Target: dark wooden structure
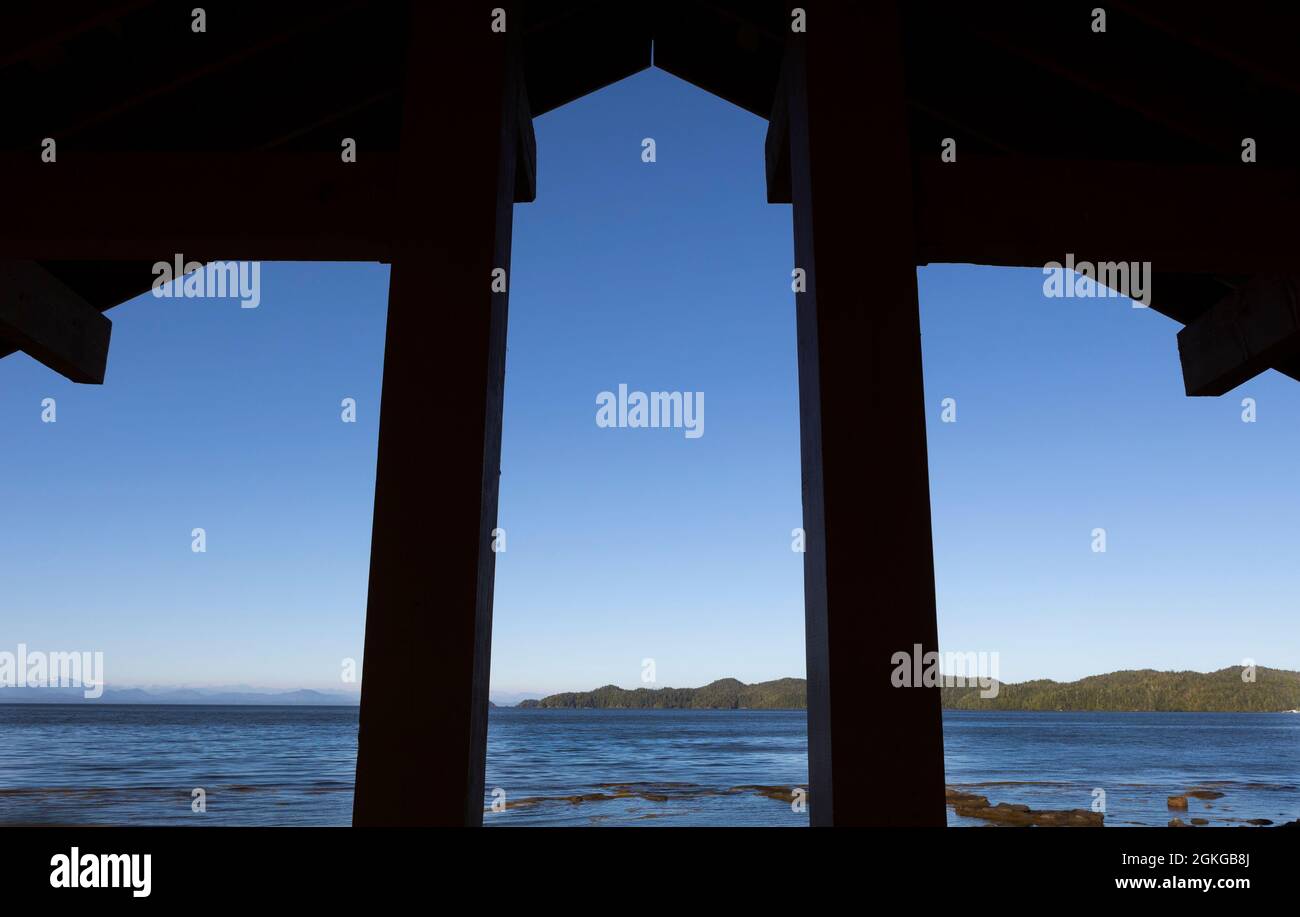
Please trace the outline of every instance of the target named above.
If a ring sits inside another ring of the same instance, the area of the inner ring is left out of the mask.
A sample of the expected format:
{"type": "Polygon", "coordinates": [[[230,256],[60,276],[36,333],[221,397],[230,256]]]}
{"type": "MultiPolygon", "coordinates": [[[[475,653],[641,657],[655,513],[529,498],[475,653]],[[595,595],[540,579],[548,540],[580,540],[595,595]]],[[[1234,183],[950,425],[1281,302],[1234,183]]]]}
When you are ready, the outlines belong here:
{"type": "Polygon", "coordinates": [[[354,823],[481,824],[493,579],[508,292],[490,286],[493,270],[509,271],[512,204],[533,199],[539,165],[531,119],[652,64],[767,119],[768,200],[793,204],[795,265],[807,271],[807,291],[796,295],[804,501],[811,805],[813,824],[943,825],[942,737],[938,691],[891,687],[892,654],[937,643],[915,266],[936,261],[1041,267],[1073,253],[1080,260],[1151,261],[1155,309],[1185,325],[1177,338],[1188,395],[1219,395],[1270,367],[1300,379],[1300,328],[1293,229],[1300,188],[1300,60],[1294,52],[1300,9],[1273,3],[1106,3],[1105,31],[1094,29],[1096,2],[1016,3],[687,0],[429,4],[340,1],[205,4],[206,32],[191,31],[191,3],[122,0],[109,6],[89,2],[9,4],[0,15],[0,175],[7,218],[0,226],[0,356],[20,349],[77,382],[104,382],[110,332],[104,311],[148,289],[156,260],[378,260],[392,263],[354,823]],[[421,393],[433,385],[474,393],[451,404],[436,442],[422,422],[421,393]],[[341,139],[356,139],[357,162],[342,162],[341,139]],[[939,158],[945,138],[956,141],[956,162],[939,158]],[[55,162],[41,160],[45,138],[56,141],[55,162]],[[494,8],[505,9],[505,31],[493,31],[494,8]],[[1242,160],[1247,137],[1258,161],[1242,160]]]}

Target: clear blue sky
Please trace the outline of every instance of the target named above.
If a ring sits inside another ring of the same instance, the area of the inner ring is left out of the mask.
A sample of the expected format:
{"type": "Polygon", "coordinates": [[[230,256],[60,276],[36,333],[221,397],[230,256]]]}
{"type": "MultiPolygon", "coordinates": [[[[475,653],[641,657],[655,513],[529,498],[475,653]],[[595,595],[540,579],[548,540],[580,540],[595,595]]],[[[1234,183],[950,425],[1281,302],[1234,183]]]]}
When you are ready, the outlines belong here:
{"type": "MultiPolygon", "coordinates": [[[[497,695],[640,684],[642,659],[654,658],[658,685],[696,685],[728,674],[749,681],[804,673],[801,556],[790,551],[790,530],[801,523],[790,209],[764,203],[761,120],[655,70],[537,119],[539,200],[516,208],[500,523],[509,535],[498,564],[492,683],[497,695]],[[705,392],[705,436],[687,440],[680,430],[598,429],[595,395],[622,382],[632,389],[705,392]],[[642,137],[657,140],[657,163],[641,162],[642,137]]],[[[72,385],[22,354],[0,362],[0,649],[104,650],[109,686],[165,684],[338,688],[341,659],[361,658],[387,273],[382,265],[264,264],[262,306],[242,311],[235,301],[141,298],[116,309],[108,378],[103,388],[72,385]],[[342,398],[357,398],[359,423],[339,422],[342,398]],[[39,422],[43,397],[57,398],[58,423],[39,422]],[[191,553],[190,530],[207,529],[208,553],[191,553]]],[[[1041,270],[936,265],[920,271],[941,645],[947,650],[999,652],[1002,678],[1072,677],[1130,667],[1214,669],[1251,659],[1298,670],[1300,384],[1270,372],[1220,400],[1183,396],[1172,321],[1118,299],[1044,299],[1041,270]],[[1258,423],[1240,422],[1243,396],[1258,399],[1258,423]],[[957,423],[940,423],[942,398],[957,399],[957,423]],[[1107,528],[1107,553],[1091,552],[1092,528],[1107,528]]],[[[437,429],[439,400],[456,394],[429,392],[429,424],[437,429]]]]}

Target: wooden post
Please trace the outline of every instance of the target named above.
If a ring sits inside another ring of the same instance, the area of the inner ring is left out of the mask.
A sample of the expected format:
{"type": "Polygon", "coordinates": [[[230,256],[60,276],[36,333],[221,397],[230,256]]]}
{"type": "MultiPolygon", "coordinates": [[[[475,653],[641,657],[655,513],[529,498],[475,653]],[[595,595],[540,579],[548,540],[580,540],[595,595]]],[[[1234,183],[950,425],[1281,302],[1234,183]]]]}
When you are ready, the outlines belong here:
{"type": "Polygon", "coordinates": [[[497,513],[508,293],[493,291],[493,271],[500,269],[508,286],[517,143],[532,121],[519,115],[524,99],[516,40],[522,21],[508,21],[505,34],[491,31],[490,5],[413,3],[404,126],[399,157],[402,201],[428,228],[427,236],[403,238],[391,268],[353,823],[357,825],[481,825],[483,808],[494,560],[491,544],[497,513]]]}
{"type": "Polygon", "coordinates": [[[813,825],[944,825],[945,815],[941,706],[938,688],[893,687],[894,653],[938,650],[910,166],[898,11],[891,2],[870,7],[833,1],[809,10],[806,35],[792,35],[782,81],[788,115],[796,266],[806,271],[806,291],[796,294],[803,482],[810,783],[809,803],[813,825]]]}

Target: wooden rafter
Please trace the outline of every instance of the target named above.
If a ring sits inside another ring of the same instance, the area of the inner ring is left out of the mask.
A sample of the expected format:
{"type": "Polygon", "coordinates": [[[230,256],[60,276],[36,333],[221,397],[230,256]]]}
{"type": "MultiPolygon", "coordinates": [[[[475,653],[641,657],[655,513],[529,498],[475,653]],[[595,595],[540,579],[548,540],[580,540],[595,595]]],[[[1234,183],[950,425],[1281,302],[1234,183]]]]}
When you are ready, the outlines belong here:
{"type": "Polygon", "coordinates": [[[1291,360],[1300,353],[1300,278],[1283,276],[1259,276],[1228,295],[1178,333],[1178,344],[1186,392],[1190,396],[1214,396],[1224,394],[1273,365],[1291,360]]]}
{"type": "Polygon", "coordinates": [[[75,382],[101,385],[104,381],[111,330],[110,320],[41,266],[31,261],[0,261],[0,340],[24,351],[45,365],[75,382]]]}

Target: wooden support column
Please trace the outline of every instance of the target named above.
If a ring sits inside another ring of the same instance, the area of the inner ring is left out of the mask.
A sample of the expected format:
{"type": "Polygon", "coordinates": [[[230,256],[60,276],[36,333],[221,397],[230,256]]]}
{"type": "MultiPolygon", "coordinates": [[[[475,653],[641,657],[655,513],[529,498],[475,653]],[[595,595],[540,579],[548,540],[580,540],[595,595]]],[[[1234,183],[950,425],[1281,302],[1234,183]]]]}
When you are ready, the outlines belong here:
{"type": "Polygon", "coordinates": [[[809,10],[806,35],[793,35],[781,79],[788,120],[796,266],[806,271],[806,292],[796,293],[804,524],[806,531],[805,584],[811,820],[814,825],[944,825],[945,815],[941,706],[938,688],[893,687],[894,653],[938,650],[910,167],[898,11],[893,3],[865,5],[832,1],[809,10]]]}
{"type": "Polygon", "coordinates": [[[493,269],[509,270],[516,155],[520,132],[531,132],[516,49],[520,18],[508,20],[506,34],[491,32],[491,5],[414,3],[399,176],[402,204],[427,227],[427,236],[404,239],[391,268],[353,823],[357,825],[478,825],[482,822],[494,568],[490,531],[496,527],[506,340],[507,293],[492,291],[493,269]]]}
{"type": "Polygon", "coordinates": [[[6,344],[24,351],[51,369],[78,383],[103,384],[111,334],[111,321],[48,271],[34,261],[0,261],[0,356],[11,352],[6,344]]]}

